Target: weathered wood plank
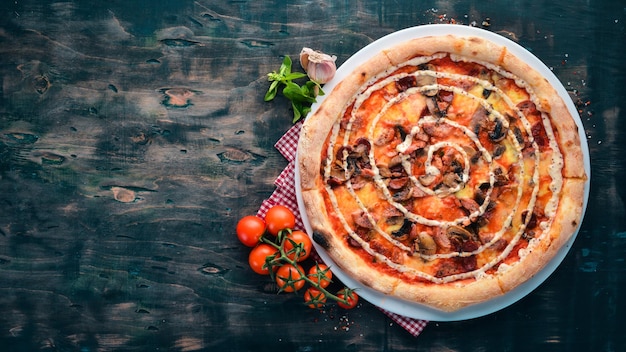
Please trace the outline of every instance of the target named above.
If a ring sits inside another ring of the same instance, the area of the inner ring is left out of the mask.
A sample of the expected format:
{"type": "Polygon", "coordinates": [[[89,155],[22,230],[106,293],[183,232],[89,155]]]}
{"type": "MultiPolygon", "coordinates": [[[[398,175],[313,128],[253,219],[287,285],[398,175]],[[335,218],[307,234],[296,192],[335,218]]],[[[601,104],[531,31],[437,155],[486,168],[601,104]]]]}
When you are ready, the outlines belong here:
{"type": "Polygon", "coordinates": [[[450,350],[513,349],[521,345],[590,348],[624,345],[612,324],[623,313],[624,279],[621,256],[623,219],[622,188],[616,176],[622,168],[614,164],[625,155],[618,136],[625,131],[619,116],[624,108],[623,89],[608,97],[604,92],[625,85],[619,67],[626,19],[620,7],[608,1],[594,8],[582,1],[533,3],[440,1],[421,2],[409,1],[230,1],[116,2],[29,0],[0,4],[0,323],[0,346],[21,350],[68,350],[103,351],[155,349],[177,351],[314,350],[450,350]],[[287,163],[272,146],[292,123],[287,101],[263,102],[267,73],[278,68],[283,54],[296,57],[303,45],[338,55],[339,64],[371,41],[393,31],[419,24],[446,22],[477,23],[522,43],[548,63],[576,97],[583,97],[581,111],[589,113],[584,121],[592,143],[597,195],[577,247],[560,270],[539,291],[504,311],[468,322],[432,323],[416,341],[367,302],[350,313],[334,308],[321,312],[303,309],[299,295],[276,295],[267,279],[247,270],[247,252],[232,234],[237,218],[253,213],[274,188],[273,181],[287,163]],[[598,113],[596,119],[585,102],[591,97],[598,113]]]}

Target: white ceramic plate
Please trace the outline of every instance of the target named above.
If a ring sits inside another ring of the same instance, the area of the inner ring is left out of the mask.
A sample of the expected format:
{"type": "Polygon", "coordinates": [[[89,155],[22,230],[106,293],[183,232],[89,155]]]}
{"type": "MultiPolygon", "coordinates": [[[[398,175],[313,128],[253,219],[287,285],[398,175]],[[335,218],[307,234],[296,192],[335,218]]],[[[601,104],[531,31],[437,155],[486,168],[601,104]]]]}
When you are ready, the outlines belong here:
{"type": "MultiPolygon", "coordinates": [[[[330,93],[336,85],[354,69],[382,50],[414,38],[426,36],[451,34],[461,36],[471,35],[481,37],[498,44],[506,46],[509,51],[523,60],[547,78],[566,103],[571,115],[575,118],[579,133],[583,151],[585,169],[589,177],[585,186],[585,193],[583,207],[583,216],[586,208],[589,194],[590,172],[589,152],[583,126],[576,108],[564,87],[550,69],[531,53],[516,43],[494,33],[473,27],[458,25],[435,24],[419,26],[397,31],[371,43],[352,56],[338,69],[335,77],[324,86],[325,93],[330,93]]],[[[508,293],[483,303],[464,308],[454,312],[445,312],[412,302],[386,295],[365,286],[342,271],[332,260],[322,248],[314,244],[317,251],[324,262],[332,266],[334,275],[342,281],[346,286],[357,289],[360,296],[371,303],[386,310],[412,318],[436,321],[453,321],[470,319],[486,315],[502,309],[516,302],[531,292],[547,279],[554,271],[562,261],[571,247],[578,233],[578,228],[569,241],[556,255],[551,262],[532,278],[508,293]]],[[[301,197],[300,188],[299,171],[296,166],[295,176],[297,200],[305,228],[310,235],[312,232],[301,197]]],[[[311,109],[313,113],[325,97],[321,96],[311,109]]]]}

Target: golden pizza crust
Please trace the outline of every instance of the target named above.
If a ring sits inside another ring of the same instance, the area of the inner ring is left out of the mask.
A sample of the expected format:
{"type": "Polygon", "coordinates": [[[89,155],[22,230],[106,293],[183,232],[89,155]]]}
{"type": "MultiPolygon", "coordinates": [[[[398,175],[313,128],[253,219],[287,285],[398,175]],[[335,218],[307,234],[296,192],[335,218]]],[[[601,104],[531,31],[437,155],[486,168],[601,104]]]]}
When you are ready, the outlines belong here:
{"type": "Polygon", "coordinates": [[[504,291],[507,292],[513,289],[538,273],[559,251],[563,249],[580,224],[583,207],[585,179],[566,179],[564,182],[561,200],[551,227],[549,232],[544,234],[545,240],[538,242],[537,246],[527,253],[522,262],[517,264],[500,276],[501,285],[504,291]]]}
{"type": "Polygon", "coordinates": [[[585,171],[583,153],[578,129],[562,99],[556,93],[548,100],[551,108],[552,124],[557,133],[557,140],[564,158],[563,176],[569,178],[587,179],[585,171]]]}
{"type": "Polygon", "coordinates": [[[506,48],[479,37],[460,37],[448,35],[418,38],[383,51],[357,68],[330,92],[315,113],[308,117],[303,125],[298,147],[298,158],[302,195],[309,222],[314,232],[314,238],[325,249],[336,264],[351,277],[380,292],[448,312],[486,301],[510,291],[531,278],[539,272],[569,240],[581,221],[586,176],[577,126],[566,105],[546,79],[524,62],[509,52],[506,48]],[[550,231],[542,235],[544,239],[533,244],[531,249],[523,251],[521,261],[512,265],[504,265],[493,274],[483,275],[478,279],[466,279],[460,282],[436,283],[401,279],[402,275],[392,275],[378,269],[350,248],[345,234],[332,234],[332,225],[324,199],[326,190],[320,174],[323,166],[322,157],[328,135],[347,104],[368,80],[393,66],[420,55],[431,55],[440,52],[446,52],[497,65],[512,73],[528,84],[541,99],[541,108],[551,115],[557,141],[564,157],[563,186],[559,203],[550,231]]]}
{"type": "Polygon", "coordinates": [[[413,284],[405,282],[400,282],[393,293],[397,297],[410,301],[420,303],[447,312],[452,312],[471,305],[478,304],[502,295],[503,292],[496,277],[487,277],[479,281],[474,281],[467,283],[451,283],[436,285],[421,283],[413,284]]]}

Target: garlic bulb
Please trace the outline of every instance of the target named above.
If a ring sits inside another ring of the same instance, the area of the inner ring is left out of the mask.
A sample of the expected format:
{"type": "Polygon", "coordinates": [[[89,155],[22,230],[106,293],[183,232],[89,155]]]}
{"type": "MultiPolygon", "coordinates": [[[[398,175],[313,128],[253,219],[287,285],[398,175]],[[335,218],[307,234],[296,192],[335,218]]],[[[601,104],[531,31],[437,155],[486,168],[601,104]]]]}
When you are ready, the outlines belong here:
{"type": "Polygon", "coordinates": [[[332,56],[306,47],[302,49],[300,56],[300,61],[301,65],[311,80],[320,84],[325,84],[333,78],[336,72],[336,63],[335,65],[336,56],[332,56]]]}

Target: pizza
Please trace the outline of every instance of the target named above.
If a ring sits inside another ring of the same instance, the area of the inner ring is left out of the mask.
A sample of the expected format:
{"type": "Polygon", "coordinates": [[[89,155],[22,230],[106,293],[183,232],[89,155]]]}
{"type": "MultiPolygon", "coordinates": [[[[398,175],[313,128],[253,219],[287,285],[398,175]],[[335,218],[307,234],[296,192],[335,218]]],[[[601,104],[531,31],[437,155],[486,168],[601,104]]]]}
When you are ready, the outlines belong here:
{"type": "Polygon", "coordinates": [[[498,297],[512,290],[537,274],[569,240],[581,222],[586,176],[582,147],[576,123],[563,99],[545,77],[502,45],[477,36],[440,35],[415,38],[375,54],[341,80],[303,124],[298,146],[299,187],[313,239],[344,272],[368,287],[385,294],[450,313],[498,297]]]}

